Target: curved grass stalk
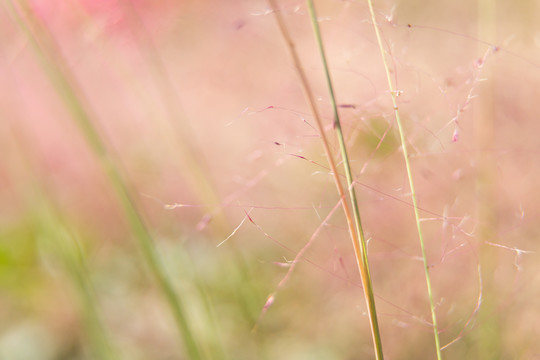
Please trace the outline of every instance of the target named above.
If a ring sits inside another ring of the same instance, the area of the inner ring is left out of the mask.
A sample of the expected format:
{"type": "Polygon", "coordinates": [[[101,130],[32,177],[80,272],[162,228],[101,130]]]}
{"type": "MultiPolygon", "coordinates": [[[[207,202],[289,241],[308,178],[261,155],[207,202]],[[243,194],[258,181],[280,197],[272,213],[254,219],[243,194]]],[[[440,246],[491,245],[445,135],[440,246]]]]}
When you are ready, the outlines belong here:
{"type": "Polygon", "coordinates": [[[49,34],[46,28],[36,20],[24,1],[19,4],[22,15],[12,1],[6,1],[8,11],[26,36],[46,74],[49,78],[98,160],[120,202],[130,228],[137,242],[137,246],[168,303],[180,333],[182,340],[190,359],[201,359],[202,355],[186,316],[183,304],[165,270],[150,233],[145,224],[132,198],[128,185],[122,177],[98,131],[92,121],[90,113],[84,103],[76,83],[60,55],[53,38],[49,34]]]}
{"type": "Polygon", "coordinates": [[[406,168],[414,211],[417,229],[423,261],[427,288],[430,306],[436,351],[438,360],[442,359],[435,307],[429,271],[429,266],[426,254],[422,229],[419,215],[419,211],[410,162],[408,156],[408,151],[403,127],[398,108],[396,99],[397,95],[393,84],[388,63],[379,29],[377,25],[376,18],[373,7],[372,0],[367,0],[375,32],[383,63],[392,100],[396,122],[398,126],[399,135],[406,168]]]}
{"type": "Polygon", "coordinates": [[[333,158],[328,139],[325,133],[321,118],[315,102],[315,98],[312,92],[306,75],[295,48],[294,43],[289,34],[275,0],[268,0],[273,12],[282,36],[286,43],[294,63],[295,68],[300,80],[304,95],[316,122],[317,126],[330,167],[346,218],[362,283],[369,316],[373,341],[375,349],[376,359],[383,360],[382,343],[378,323],[373,291],[368,263],[366,242],[364,236],[351,172],[346,148],[338,113],[332,84],[329,72],[321,36],[316,17],[315,7],[311,0],[307,1],[311,20],[323,63],[334,114],[334,122],[347,179],[350,200],[352,204],[353,214],[351,212],[349,203],[341,182],[335,161],[333,158]]]}

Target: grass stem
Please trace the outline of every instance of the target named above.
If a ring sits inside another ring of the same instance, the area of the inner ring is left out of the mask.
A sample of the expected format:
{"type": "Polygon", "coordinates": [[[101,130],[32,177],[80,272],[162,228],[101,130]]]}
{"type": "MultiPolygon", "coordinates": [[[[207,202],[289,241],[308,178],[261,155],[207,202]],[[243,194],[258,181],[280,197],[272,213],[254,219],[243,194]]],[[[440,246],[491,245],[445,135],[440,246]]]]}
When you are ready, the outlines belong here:
{"type": "Polygon", "coordinates": [[[80,131],[86,139],[107,176],[110,183],[118,197],[131,230],[136,240],[143,257],[170,307],[174,318],[181,335],[182,340],[190,359],[201,359],[200,351],[186,317],[184,308],[180,299],[167,275],[152,238],[130,194],[129,187],[123,179],[106,146],[91,119],[90,113],[82,100],[82,96],[73,77],[61,56],[52,36],[48,33],[48,29],[35,18],[25,2],[20,2],[18,10],[11,1],[7,1],[8,10],[11,16],[15,20],[33,48],[45,72],[55,87],[57,92],[61,98],[79,127],[80,131]]]}
{"type": "Polygon", "coordinates": [[[322,122],[310,85],[294,45],[275,0],[268,0],[272,9],[282,36],[286,43],[293,61],[307,102],[314,117],[320,134],[324,149],[344,211],[360,274],[369,315],[371,331],[377,359],[383,360],[382,344],[377,317],[376,310],[367,257],[367,247],[362,228],[348,157],[338,113],[332,84],[318,24],[314,5],[312,1],[307,1],[311,20],[316,37],[324,67],[334,113],[334,122],[347,179],[350,199],[354,214],[352,214],[339,175],[322,122]]]}
{"type": "Polygon", "coordinates": [[[392,100],[396,122],[398,127],[399,135],[407,173],[411,194],[411,198],[413,205],[417,229],[422,255],[430,307],[437,357],[438,360],[442,359],[435,307],[430,277],[429,269],[420,219],[416,193],[412,173],[403,126],[398,109],[396,92],[394,87],[380,32],[378,27],[374,10],[372,0],[367,0],[373,25],[382,59],[392,100]]]}

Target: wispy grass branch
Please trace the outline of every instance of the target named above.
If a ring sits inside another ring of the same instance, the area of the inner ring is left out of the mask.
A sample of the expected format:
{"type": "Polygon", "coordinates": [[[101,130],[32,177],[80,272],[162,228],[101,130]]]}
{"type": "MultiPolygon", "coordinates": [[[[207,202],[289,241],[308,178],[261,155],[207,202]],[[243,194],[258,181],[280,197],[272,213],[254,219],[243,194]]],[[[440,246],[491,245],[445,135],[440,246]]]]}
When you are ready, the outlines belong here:
{"type": "Polygon", "coordinates": [[[317,20],[316,11],[312,1],[307,1],[311,20],[323,63],[334,114],[334,127],[336,131],[347,179],[349,197],[352,204],[348,203],[346,194],[342,185],[334,158],[324,128],[308,79],[298,55],[293,41],[286,27],[282,16],[278,8],[275,0],[268,0],[273,12],[282,36],[286,43],[293,60],[306,100],[315,119],[317,127],[337,190],[341,200],[354,250],[355,256],[360,274],[369,315],[371,331],[377,359],[383,359],[382,343],[379,328],[367,256],[367,248],[364,236],[355,192],[353,179],[349,164],[347,152],[337,109],[334,93],[321,36],[317,20]],[[353,209],[351,214],[351,204],[353,209]]]}
{"type": "Polygon", "coordinates": [[[373,25],[382,59],[392,100],[396,122],[398,127],[399,135],[406,168],[414,211],[417,229],[423,261],[428,294],[433,327],[436,350],[438,360],[442,359],[440,343],[434,302],[429,270],[429,266],[426,253],[423,234],[417,201],[417,199],[407,147],[407,143],[397,103],[397,93],[394,86],[380,31],[378,27],[373,5],[371,0],[367,0],[371,16],[371,20],[373,25]]]}

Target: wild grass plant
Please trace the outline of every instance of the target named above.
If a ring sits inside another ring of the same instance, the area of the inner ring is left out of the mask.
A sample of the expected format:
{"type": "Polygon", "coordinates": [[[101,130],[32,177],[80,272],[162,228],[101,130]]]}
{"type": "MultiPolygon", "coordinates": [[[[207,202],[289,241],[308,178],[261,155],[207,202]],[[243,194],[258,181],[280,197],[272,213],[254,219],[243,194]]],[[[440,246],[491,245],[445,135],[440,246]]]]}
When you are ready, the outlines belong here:
{"type": "Polygon", "coordinates": [[[153,2],[27,1],[1,3],[2,85],[0,141],[3,145],[0,258],[0,359],[338,359],[533,358],[540,353],[536,280],[538,151],[535,88],[540,76],[534,15],[540,11],[534,1],[517,4],[430,2],[415,3],[338,1],[153,2]]]}

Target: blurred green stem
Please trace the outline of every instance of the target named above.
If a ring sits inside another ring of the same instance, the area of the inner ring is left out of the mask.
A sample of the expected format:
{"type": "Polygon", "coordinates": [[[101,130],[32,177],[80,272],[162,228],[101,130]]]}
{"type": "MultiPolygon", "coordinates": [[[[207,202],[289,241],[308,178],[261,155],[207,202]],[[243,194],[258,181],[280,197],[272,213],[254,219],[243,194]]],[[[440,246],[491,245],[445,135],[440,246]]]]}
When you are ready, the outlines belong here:
{"type": "Polygon", "coordinates": [[[12,1],[7,0],[8,10],[26,36],[33,48],[45,72],[55,87],[57,92],[70,112],[99,161],[120,201],[129,224],[144,259],[168,302],[179,330],[182,336],[182,340],[191,359],[201,359],[201,354],[185,315],[182,303],[165,271],[150,234],[143,221],[130,194],[127,184],[122,178],[97,130],[92,122],[90,114],[83,102],[83,97],[73,77],[61,56],[61,53],[53,38],[49,33],[47,28],[36,19],[24,1],[19,2],[19,10],[14,5],[12,1]],[[18,14],[21,10],[23,18],[18,14]]]}
{"type": "Polygon", "coordinates": [[[100,316],[96,297],[86,265],[82,247],[78,240],[69,229],[60,211],[51,196],[51,192],[45,181],[39,181],[26,150],[31,147],[16,129],[8,128],[14,144],[13,148],[18,156],[17,168],[14,172],[21,176],[16,183],[20,190],[16,192],[23,195],[23,201],[27,206],[32,228],[37,228],[39,236],[39,245],[48,250],[61,264],[65,275],[69,277],[77,295],[84,325],[91,345],[91,351],[97,359],[112,360],[120,359],[117,350],[114,346],[100,316]],[[29,181],[26,185],[24,180],[29,181]]]}
{"type": "Polygon", "coordinates": [[[49,219],[52,212],[50,209],[45,209],[38,220],[41,224],[45,237],[50,241],[55,256],[58,256],[64,268],[64,273],[70,277],[73,284],[80,299],[84,323],[95,354],[99,359],[110,360],[114,360],[119,358],[116,351],[112,345],[107,332],[103,325],[99,315],[97,301],[94,290],[92,287],[81,247],[74,234],[65,227],[60,219],[49,219]]]}

